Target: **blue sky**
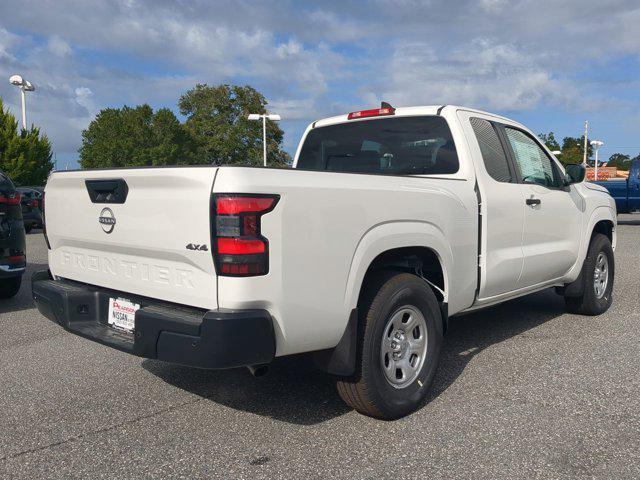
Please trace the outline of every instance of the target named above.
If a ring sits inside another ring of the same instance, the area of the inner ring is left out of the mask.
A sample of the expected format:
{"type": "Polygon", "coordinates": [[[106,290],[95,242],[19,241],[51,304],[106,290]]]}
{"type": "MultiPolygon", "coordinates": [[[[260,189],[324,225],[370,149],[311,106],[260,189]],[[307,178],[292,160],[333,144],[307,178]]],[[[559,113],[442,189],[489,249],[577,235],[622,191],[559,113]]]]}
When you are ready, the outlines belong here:
{"type": "Polygon", "coordinates": [[[82,131],[101,108],[144,103],[176,110],[179,96],[197,83],[251,84],[267,96],[270,110],[284,116],[285,148],[293,153],[305,125],[317,118],[375,106],[383,99],[397,106],[436,104],[460,104],[496,112],[521,121],[537,132],[555,131],[557,138],[581,135],[585,118],[591,122],[593,138],[605,140],[601,159],[615,152],[640,155],[640,3],[622,0],[565,2],[488,0],[466,1],[407,0],[296,2],[126,0],[108,2],[22,1],[20,9],[10,2],[0,2],[0,80],[0,96],[11,110],[18,113],[19,93],[7,83],[10,74],[20,73],[39,87],[28,99],[29,118],[52,138],[59,168],[75,166],[82,131]]]}

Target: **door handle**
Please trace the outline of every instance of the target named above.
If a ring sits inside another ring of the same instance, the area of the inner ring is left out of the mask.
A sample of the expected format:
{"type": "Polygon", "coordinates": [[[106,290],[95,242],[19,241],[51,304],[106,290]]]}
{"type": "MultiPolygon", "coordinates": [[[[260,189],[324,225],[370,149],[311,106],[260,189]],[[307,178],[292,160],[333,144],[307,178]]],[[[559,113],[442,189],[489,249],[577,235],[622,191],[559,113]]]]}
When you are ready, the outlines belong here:
{"type": "Polygon", "coordinates": [[[540,205],[541,204],[541,200],[537,198],[527,198],[526,200],[526,204],[530,206],[536,205],[540,205]]]}

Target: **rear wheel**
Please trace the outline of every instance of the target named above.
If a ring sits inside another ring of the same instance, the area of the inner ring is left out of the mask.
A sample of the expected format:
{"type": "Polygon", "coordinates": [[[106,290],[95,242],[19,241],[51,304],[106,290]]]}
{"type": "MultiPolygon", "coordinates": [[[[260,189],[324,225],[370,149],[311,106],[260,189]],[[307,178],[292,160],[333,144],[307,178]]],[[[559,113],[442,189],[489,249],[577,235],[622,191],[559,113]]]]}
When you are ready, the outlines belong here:
{"type": "Polygon", "coordinates": [[[599,315],[607,311],[612,302],[612,292],[614,280],[615,267],[613,251],[609,238],[601,234],[596,234],[592,238],[586,258],[582,267],[581,278],[583,282],[582,294],[578,296],[565,296],[565,303],[569,312],[585,315],[599,315]]]}
{"type": "Polygon", "coordinates": [[[17,294],[20,288],[21,284],[21,277],[15,277],[0,279],[0,298],[4,299],[13,297],[17,294]]]}
{"type": "Polygon", "coordinates": [[[382,419],[394,419],[412,412],[423,403],[434,376],[439,358],[442,341],[442,317],[436,297],[425,281],[414,275],[405,273],[386,272],[368,283],[367,290],[359,306],[360,311],[359,342],[355,376],[338,380],[338,392],[346,403],[363,414],[382,419]]]}

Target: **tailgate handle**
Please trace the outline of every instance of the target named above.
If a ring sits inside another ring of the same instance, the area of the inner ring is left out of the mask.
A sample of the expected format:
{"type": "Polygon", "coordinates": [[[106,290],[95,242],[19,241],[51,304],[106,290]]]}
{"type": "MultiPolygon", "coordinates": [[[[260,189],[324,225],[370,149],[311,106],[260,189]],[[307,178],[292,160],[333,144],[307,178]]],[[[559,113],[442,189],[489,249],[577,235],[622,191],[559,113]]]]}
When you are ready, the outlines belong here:
{"type": "Polygon", "coordinates": [[[125,203],[128,192],[128,187],[124,179],[102,179],[98,180],[85,180],[85,184],[92,203],[100,203],[121,204],[125,203]]]}

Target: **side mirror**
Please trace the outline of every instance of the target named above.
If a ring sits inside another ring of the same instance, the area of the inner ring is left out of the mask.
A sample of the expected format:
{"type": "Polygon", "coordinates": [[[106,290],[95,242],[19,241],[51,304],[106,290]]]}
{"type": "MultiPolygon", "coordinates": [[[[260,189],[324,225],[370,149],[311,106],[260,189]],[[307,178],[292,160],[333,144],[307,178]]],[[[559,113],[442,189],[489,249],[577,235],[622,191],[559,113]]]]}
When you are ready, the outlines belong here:
{"type": "Polygon", "coordinates": [[[585,178],[586,174],[586,167],[582,164],[569,164],[565,166],[566,172],[564,184],[568,186],[572,184],[579,183],[583,182],[585,178]]]}

